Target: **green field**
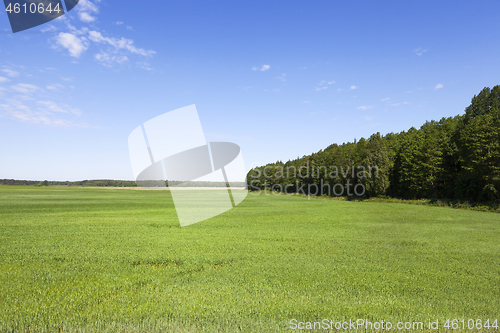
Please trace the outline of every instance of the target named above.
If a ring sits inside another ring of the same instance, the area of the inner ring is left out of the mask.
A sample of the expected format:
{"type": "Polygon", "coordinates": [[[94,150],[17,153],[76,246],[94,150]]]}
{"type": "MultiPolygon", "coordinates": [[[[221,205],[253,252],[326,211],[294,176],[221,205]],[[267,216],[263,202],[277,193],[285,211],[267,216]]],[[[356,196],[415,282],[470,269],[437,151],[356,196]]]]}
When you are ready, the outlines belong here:
{"type": "Polygon", "coordinates": [[[250,195],[236,208],[209,220],[180,228],[169,191],[50,187],[0,186],[0,331],[80,331],[84,332],[211,331],[290,331],[290,320],[311,321],[328,318],[334,321],[363,318],[375,321],[439,321],[441,328],[445,319],[500,319],[500,214],[405,204],[367,203],[280,196],[250,195]]]}

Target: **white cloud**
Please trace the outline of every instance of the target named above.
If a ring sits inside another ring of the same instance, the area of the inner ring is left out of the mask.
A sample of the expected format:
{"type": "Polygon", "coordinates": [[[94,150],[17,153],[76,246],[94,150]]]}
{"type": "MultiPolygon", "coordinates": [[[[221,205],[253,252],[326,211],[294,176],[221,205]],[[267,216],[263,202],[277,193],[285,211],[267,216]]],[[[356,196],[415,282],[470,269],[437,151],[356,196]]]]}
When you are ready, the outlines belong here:
{"type": "Polygon", "coordinates": [[[104,65],[109,66],[114,63],[122,63],[128,60],[128,57],[120,53],[125,51],[144,56],[152,56],[156,51],[138,48],[134,46],[134,41],[129,39],[121,38],[122,39],[106,37],[97,31],[87,31],[85,27],[78,32],[81,33],[88,33],[88,38],[83,36],[79,37],[72,33],[65,33],[61,32],[56,38],[56,43],[61,46],[67,49],[72,57],[78,58],[85,51],[89,48],[91,42],[108,45],[111,49],[107,51],[101,51],[95,55],[95,59],[99,61],[104,65]]]}
{"type": "Polygon", "coordinates": [[[67,49],[72,57],[78,58],[88,47],[88,40],[84,37],[78,37],[70,33],[61,32],[56,38],[56,43],[63,47],[67,49]]]}
{"type": "Polygon", "coordinates": [[[354,85],[353,85],[349,87],[351,88],[349,89],[353,90],[358,89],[358,87],[354,85]]]}
{"type": "Polygon", "coordinates": [[[435,86],[434,90],[438,90],[443,88],[445,86],[443,84],[439,83],[435,86]]]}
{"type": "Polygon", "coordinates": [[[48,113],[71,113],[77,115],[81,115],[81,111],[80,110],[75,108],[71,108],[70,106],[64,104],[60,105],[52,101],[37,101],[38,104],[42,106],[42,107],[37,108],[41,111],[43,111],[47,114],[48,113]]]}
{"type": "Polygon", "coordinates": [[[424,49],[420,47],[417,48],[412,51],[417,55],[420,56],[429,50],[425,49],[424,49]]]}
{"type": "Polygon", "coordinates": [[[25,104],[17,99],[4,99],[0,105],[0,116],[19,121],[54,126],[81,126],[83,125],[78,125],[68,120],[59,117],[54,115],[53,112],[45,110],[33,111],[31,107],[25,104]]]}
{"type": "Polygon", "coordinates": [[[47,33],[54,32],[58,30],[54,25],[48,25],[44,27],[40,30],[43,33],[47,33]]]}
{"type": "Polygon", "coordinates": [[[371,105],[365,105],[361,106],[358,106],[357,109],[360,110],[366,110],[371,109],[374,107],[371,105]]]}
{"type": "Polygon", "coordinates": [[[86,12],[82,12],[78,14],[80,19],[81,20],[88,23],[91,22],[95,21],[95,18],[88,13],[86,12]]]}
{"type": "MultiPolygon", "coordinates": [[[[65,87],[58,83],[45,83],[46,89],[31,83],[18,83],[4,88],[0,86],[0,94],[4,94],[0,100],[0,118],[45,125],[58,126],[88,126],[80,121],[75,122],[74,119],[83,113],[78,109],[57,101],[59,95],[56,91],[65,87]]],[[[30,76],[26,72],[24,76],[30,76]]]]}
{"type": "Polygon", "coordinates": [[[153,70],[153,69],[149,63],[147,62],[138,62],[136,63],[138,67],[142,68],[142,69],[150,71],[153,70]]]}
{"type": "Polygon", "coordinates": [[[0,75],[0,83],[2,83],[10,81],[8,78],[2,77],[0,75]]]}
{"type": "Polygon", "coordinates": [[[80,0],[77,7],[76,7],[78,11],[78,16],[80,20],[86,23],[94,22],[96,19],[96,17],[92,15],[99,13],[98,7],[93,3],[88,0],[80,0]]]}
{"type": "Polygon", "coordinates": [[[46,89],[55,91],[60,89],[64,88],[64,86],[60,84],[56,84],[58,83],[54,84],[51,84],[46,86],[46,89]]]}
{"type": "MultiPolygon", "coordinates": [[[[110,67],[114,64],[119,64],[129,60],[128,52],[139,55],[148,57],[154,55],[156,52],[152,50],[148,50],[136,47],[132,39],[109,37],[94,26],[93,24],[91,30],[86,26],[75,27],[72,23],[76,23],[68,18],[69,17],[62,17],[58,18],[67,26],[69,32],[62,32],[52,39],[54,43],[53,47],[57,49],[62,47],[68,51],[71,57],[78,58],[89,49],[98,43],[99,45],[93,57],[100,63],[105,66],[110,67]]],[[[98,5],[102,0],[80,0],[76,10],[78,17],[82,22],[87,24],[95,22],[99,13],[98,5]]],[[[138,67],[148,70],[152,69],[150,65],[145,63],[137,62],[138,67]]],[[[118,25],[123,25],[124,21],[116,21],[112,23],[118,25]]],[[[127,30],[133,30],[132,26],[127,26],[127,30]]],[[[73,59],[72,63],[79,63],[73,59]]]]}
{"type": "Polygon", "coordinates": [[[25,94],[31,93],[39,89],[41,89],[35,85],[23,83],[21,83],[11,86],[11,89],[17,92],[22,93],[27,93],[25,94]]]}
{"type": "Polygon", "coordinates": [[[388,97],[386,98],[381,99],[382,103],[384,101],[387,101],[391,99],[391,98],[388,97]]]}
{"type": "Polygon", "coordinates": [[[260,68],[256,67],[257,66],[252,67],[252,70],[255,71],[259,70],[262,71],[266,71],[270,69],[270,65],[264,65],[260,68]]]}
{"type": "Polygon", "coordinates": [[[333,81],[329,81],[323,80],[319,82],[318,87],[315,87],[315,91],[319,91],[324,90],[329,88],[325,85],[328,85],[335,84],[337,82],[333,81]]]}
{"type": "Polygon", "coordinates": [[[134,41],[129,39],[123,38],[119,39],[115,38],[104,37],[100,32],[96,31],[89,31],[89,39],[94,42],[107,44],[115,48],[115,51],[122,50],[127,50],[132,53],[141,55],[146,56],[151,56],[157,52],[150,50],[146,50],[139,48],[137,48],[133,45],[134,41]]]}
{"type": "Polygon", "coordinates": [[[286,76],[286,74],[282,74],[282,75],[276,78],[277,79],[281,81],[281,82],[285,82],[287,81],[286,76]]]}
{"type": "Polygon", "coordinates": [[[396,106],[407,105],[411,103],[404,101],[406,102],[402,102],[391,104],[391,106],[396,106]]]}
{"type": "Polygon", "coordinates": [[[5,68],[0,71],[4,72],[7,76],[11,77],[15,77],[19,76],[19,72],[16,71],[11,69],[5,68]]]}
{"type": "Polygon", "coordinates": [[[127,61],[129,59],[125,56],[121,55],[111,55],[105,52],[101,52],[95,55],[95,59],[101,62],[106,66],[110,66],[114,63],[120,64],[127,61]]]}
{"type": "Polygon", "coordinates": [[[129,26],[127,26],[126,29],[132,31],[133,29],[133,27],[129,26]]]}

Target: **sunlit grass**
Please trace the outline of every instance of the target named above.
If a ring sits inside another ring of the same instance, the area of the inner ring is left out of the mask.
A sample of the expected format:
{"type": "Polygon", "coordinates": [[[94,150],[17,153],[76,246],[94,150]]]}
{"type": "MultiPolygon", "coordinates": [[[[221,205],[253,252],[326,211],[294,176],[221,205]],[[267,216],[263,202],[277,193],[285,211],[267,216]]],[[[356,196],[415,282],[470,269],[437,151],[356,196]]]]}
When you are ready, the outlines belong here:
{"type": "Polygon", "coordinates": [[[0,186],[0,331],[170,331],[288,331],[291,318],[304,321],[354,319],[406,321],[453,318],[500,318],[500,214],[415,205],[321,200],[283,196],[248,195],[246,200],[234,209],[212,219],[183,228],[179,225],[169,192],[126,189],[99,189],[54,187],[0,186]]]}

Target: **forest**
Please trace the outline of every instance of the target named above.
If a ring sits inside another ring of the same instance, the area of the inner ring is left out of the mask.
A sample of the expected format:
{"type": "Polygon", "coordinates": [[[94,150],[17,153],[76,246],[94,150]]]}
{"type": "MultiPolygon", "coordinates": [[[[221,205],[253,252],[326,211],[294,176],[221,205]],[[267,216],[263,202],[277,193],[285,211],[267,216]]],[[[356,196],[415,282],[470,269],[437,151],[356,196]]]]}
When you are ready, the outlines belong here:
{"type": "Polygon", "coordinates": [[[296,192],[317,195],[321,194],[346,196],[348,187],[352,196],[356,184],[363,197],[387,196],[405,199],[439,199],[466,200],[475,202],[486,201],[494,201],[500,199],[500,84],[491,89],[486,87],[473,97],[470,105],[466,107],[463,114],[439,120],[428,121],[418,129],[413,127],[400,133],[374,134],[367,139],[363,138],[357,141],[341,144],[333,144],[313,154],[285,162],[279,161],[254,168],[247,174],[247,183],[250,190],[270,190],[291,193],[296,192]],[[341,191],[340,187],[345,187],[346,191],[341,191]]]}

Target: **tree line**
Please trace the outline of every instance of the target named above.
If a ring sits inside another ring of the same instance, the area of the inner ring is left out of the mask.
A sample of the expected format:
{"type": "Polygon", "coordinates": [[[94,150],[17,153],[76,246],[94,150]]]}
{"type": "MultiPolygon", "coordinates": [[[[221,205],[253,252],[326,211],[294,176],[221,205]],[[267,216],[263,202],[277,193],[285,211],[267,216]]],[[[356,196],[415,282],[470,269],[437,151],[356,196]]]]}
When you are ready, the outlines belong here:
{"type": "Polygon", "coordinates": [[[108,180],[104,179],[98,180],[69,181],[46,181],[48,180],[40,181],[25,180],[5,179],[0,179],[0,185],[20,185],[43,186],[71,186],[94,187],[133,187],[137,186],[135,181],[119,180],[108,180]]]}
{"type": "MultiPolygon", "coordinates": [[[[324,150],[286,162],[279,161],[251,169],[247,176],[247,183],[250,190],[272,190],[320,195],[325,194],[335,196],[341,192],[339,184],[345,188],[351,187],[351,194],[358,184],[358,195],[363,188],[363,196],[379,196],[383,195],[407,199],[433,198],[478,201],[492,201],[500,199],[500,85],[491,88],[486,87],[479,94],[474,96],[463,114],[435,121],[428,121],[418,129],[413,127],[406,131],[381,135],[377,132],[368,138],[340,145],[332,144],[324,150]]],[[[340,195],[348,195],[346,190],[340,195]]]]}
{"type": "MultiPolygon", "coordinates": [[[[67,186],[90,187],[135,187],[139,186],[146,187],[165,187],[163,186],[172,187],[227,187],[227,182],[205,181],[148,181],[143,181],[113,180],[102,179],[77,181],[47,181],[49,180],[40,181],[7,179],[0,179],[0,185],[19,185],[42,186],[67,186]]],[[[240,187],[246,187],[246,182],[231,182],[231,186],[240,187]]]]}

